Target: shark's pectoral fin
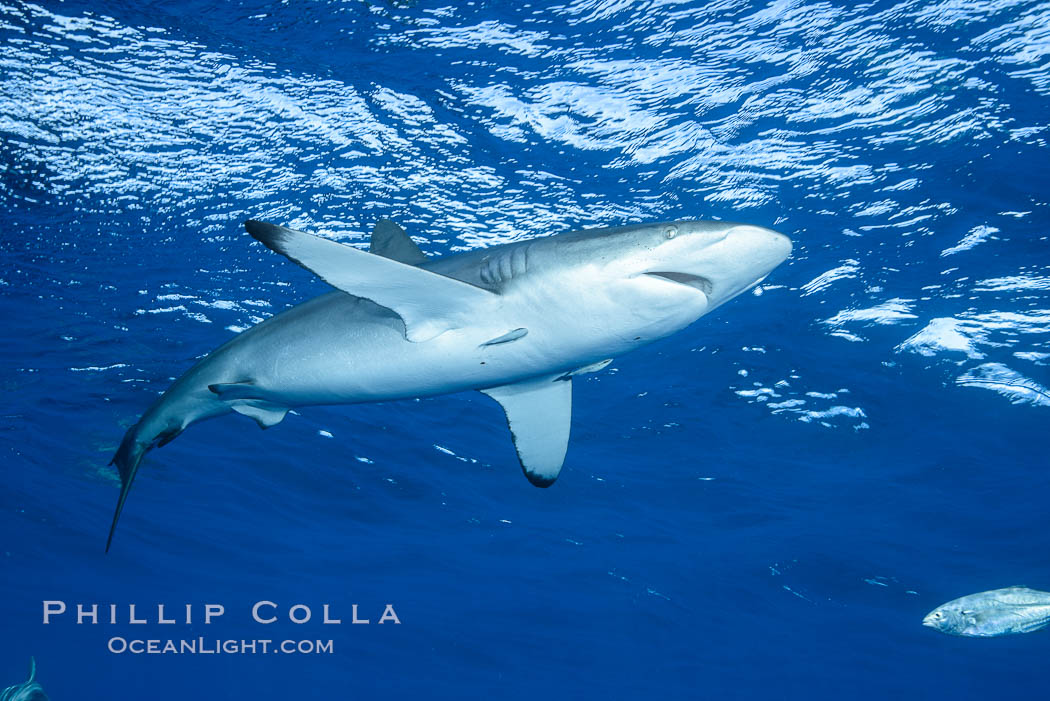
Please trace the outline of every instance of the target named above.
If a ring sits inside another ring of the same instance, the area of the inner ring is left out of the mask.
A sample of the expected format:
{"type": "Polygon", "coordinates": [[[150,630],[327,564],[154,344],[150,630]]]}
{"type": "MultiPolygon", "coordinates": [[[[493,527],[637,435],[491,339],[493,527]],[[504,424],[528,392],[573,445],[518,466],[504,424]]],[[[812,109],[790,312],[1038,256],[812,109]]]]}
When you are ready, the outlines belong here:
{"type": "Polygon", "coordinates": [[[548,487],[557,479],[566,455],[571,423],[571,380],[568,376],[557,375],[536,378],[513,384],[487,389],[480,391],[496,400],[503,407],[521,465],[526,476],[533,485],[540,487],[548,487]]]}
{"type": "Polygon", "coordinates": [[[231,410],[254,419],[263,430],[281,422],[285,417],[290,408],[270,403],[262,400],[236,400],[230,403],[231,410]]]}
{"type": "Polygon", "coordinates": [[[380,219],[376,224],[372,233],[369,251],[371,253],[410,265],[417,265],[426,261],[426,256],[417,245],[399,225],[389,219],[380,219]]]}
{"type": "Polygon", "coordinates": [[[482,306],[498,302],[499,295],[467,283],[317,236],[258,221],[245,222],[247,232],[265,245],[314,273],[333,286],[352,295],[368,299],[397,313],[405,323],[407,340],[414,342],[427,341],[448,330],[470,324],[482,306]]]}

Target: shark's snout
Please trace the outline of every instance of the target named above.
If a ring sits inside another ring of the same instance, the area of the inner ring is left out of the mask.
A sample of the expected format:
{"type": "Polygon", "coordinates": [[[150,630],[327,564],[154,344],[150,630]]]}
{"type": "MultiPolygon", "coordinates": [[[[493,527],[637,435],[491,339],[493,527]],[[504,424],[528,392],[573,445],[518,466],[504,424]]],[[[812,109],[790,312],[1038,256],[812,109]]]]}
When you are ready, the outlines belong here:
{"type": "Polygon", "coordinates": [[[782,262],[788,258],[791,254],[793,249],[793,244],[790,238],[783,234],[770,230],[773,240],[770,245],[779,253],[782,262]]]}
{"type": "Polygon", "coordinates": [[[736,227],[730,231],[727,238],[733,246],[742,251],[747,251],[755,267],[765,268],[765,275],[789,257],[792,251],[793,245],[790,239],[786,236],[773,230],[756,226],[744,225],[736,227]]]}
{"type": "Polygon", "coordinates": [[[701,277],[708,282],[705,292],[708,296],[711,308],[717,307],[758,284],[790,256],[793,244],[787,236],[767,228],[749,225],[730,225],[724,237],[704,248],[690,266],[688,272],[695,276],[701,277]]]}
{"type": "Polygon", "coordinates": [[[782,257],[781,260],[786,260],[790,255],[793,248],[793,244],[790,238],[783,234],[768,229],[768,231],[772,239],[771,244],[775,249],[779,251],[782,257]]]}

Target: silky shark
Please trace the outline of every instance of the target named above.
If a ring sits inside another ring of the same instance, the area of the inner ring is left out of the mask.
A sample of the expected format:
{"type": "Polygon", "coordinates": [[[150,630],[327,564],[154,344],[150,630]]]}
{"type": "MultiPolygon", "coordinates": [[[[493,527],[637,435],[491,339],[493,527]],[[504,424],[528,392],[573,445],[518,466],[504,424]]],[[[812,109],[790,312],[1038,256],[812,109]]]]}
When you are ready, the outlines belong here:
{"type": "Polygon", "coordinates": [[[0,692],[0,701],[48,701],[48,697],[44,692],[42,687],[36,680],[36,670],[35,659],[31,657],[29,676],[28,680],[24,683],[9,687],[0,692]]]}
{"type": "Polygon", "coordinates": [[[320,277],[336,290],[283,311],[221,345],[174,382],[125,435],[112,461],[118,467],[122,486],[107,543],[107,549],[144,453],[168,443],[192,423],[232,412],[248,416],[265,429],[280,422],[291,407],[398,400],[478,389],[502,405],[523,471],[532,484],[547,488],[557,479],[565,457],[570,431],[572,377],[603,368],[614,358],[676,332],[758,283],[791,254],[790,239],[764,227],[716,221],[681,221],[578,231],[488,247],[430,260],[394,221],[378,221],[367,251],[326,238],[259,221],[245,222],[249,235],[320,277]]]}

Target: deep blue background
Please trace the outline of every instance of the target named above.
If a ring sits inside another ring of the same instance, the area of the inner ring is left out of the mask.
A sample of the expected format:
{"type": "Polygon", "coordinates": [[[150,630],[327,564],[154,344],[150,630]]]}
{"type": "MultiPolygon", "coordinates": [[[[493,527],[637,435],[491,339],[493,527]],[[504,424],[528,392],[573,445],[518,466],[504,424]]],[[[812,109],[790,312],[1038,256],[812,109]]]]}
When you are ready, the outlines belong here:
{"type": "Polygon", "coordinates": [[[495,4],[290,2],[0,3],[0,318],[3,322],[0,524],[0,687],[21,681],[30,654],[52,699],[505,698],[982,698],[1045,696],[1050,636],[973,640],[946,637],[919,625],[925,612],[953,597],[1017,583],[1050,590],[1050,478],[1045,451],[1050,404],[1050,259],[1048,255],[1050,2],[792,2],[495,4]],[[477,394],[381,405],[304,409],[264,435],[242,416],[202,424],[147,458],[109,556],[102,553],[118,483],[107,463],[125,428],[196,358],[270,314],[326,290],[323,283],[252,242],[239,225],[247,217],[274,220],[361,244],[378,216],[394,216],[434,255],[577,228],[676,218],[729,218],[777,228],[795,239],[795,255],[762,286],[688,329],[576,383],[572,443],[560,482],[539,491],[522,479],[499,407],[477,394]],[[104,604],[225,603],[226,617],[208,627],[40,625],[42,599],[104,604]],[[111,636],[334,639],[334,656],[115,656],[104,648],[111,636]],[[258,599],[332,607],[347,622],[353,602],[374,620],[392,602],[401,626],[251,625],[247,610],[258,599]]]}

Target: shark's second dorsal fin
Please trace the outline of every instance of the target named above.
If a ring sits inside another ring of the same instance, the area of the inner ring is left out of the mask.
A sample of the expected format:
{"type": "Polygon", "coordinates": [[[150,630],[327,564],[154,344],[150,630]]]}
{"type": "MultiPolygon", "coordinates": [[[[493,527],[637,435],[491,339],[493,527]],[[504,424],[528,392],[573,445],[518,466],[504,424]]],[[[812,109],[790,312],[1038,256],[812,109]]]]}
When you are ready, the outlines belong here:
{"type": "Polygon", "coordinates": [[[571,425],[571,379],[570,375],[556,374],[480,391],[494,399],[503,407],[521,465],[526,476],[533,485],[547,488],[558,478],[566,453],[571,425]]]}
{"type": "Polygon", "coordinates": [[[249,380],[239,381],[241,382],[227,383],[220,383],[208,385],[209,390],[221,399],[225,401],[236,400],[265,400],[269,398],[264,391],[249,380]]]}
{"type": "Polygon", "coordinates": [[[268,247],[314,273],[333,286],[354,296],[367,299],[396,313],[404,320],[406,337],[411,342],[425,342],[451,329],[469,325],[477,315],[480,307],[497,302],[500,298],[497,294],[461,281],[310,234],[258,221],[249,221],[244,224],[251,235],[268,247]]]}
{"type": "Polygon", "coordinates": [[[390,219],[379,219],[376,224],[372,233],[369,252],[378,255],[410,265],[417,265],[426,261],[426,256],[417,245],[400,226],[390,219]]]}

